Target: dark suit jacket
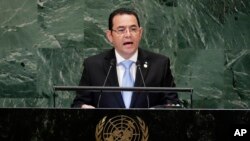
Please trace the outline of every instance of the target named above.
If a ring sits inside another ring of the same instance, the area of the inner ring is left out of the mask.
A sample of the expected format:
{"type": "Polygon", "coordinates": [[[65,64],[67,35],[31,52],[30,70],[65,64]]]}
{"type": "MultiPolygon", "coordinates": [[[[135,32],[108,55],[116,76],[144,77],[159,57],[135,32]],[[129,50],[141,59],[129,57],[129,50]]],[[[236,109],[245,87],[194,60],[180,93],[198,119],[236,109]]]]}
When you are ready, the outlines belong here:
{"type": "MultiPolygon", "coordinates": [[[[171,74],[169,58],[162,55],[153,53],[139,48],[138,53],[138,59],[141,64],[141,70],[147,87],[175,87],[175,85],[172,74],[171,74]],[[144,64],[147,64],[147,67],[144,67],[144,64]]],[[[105,78],[110,67],[110,63],[112,59],[115,59],[115,53],[114,48],[108,51],[85,59],[84,64],[84,68],[81,80],[80,81],[80,86],[103,86],[105,78]]],[[[110,93],[102,92],[101,97],[99,92],[91,92],[77,91],[77,94],[73,102],[72,107],[81,107],[82,104],[88,104],[97,107],[99,97],[100,97],[99,106],[101,108],[125,108],[122,97],[120,92],[114,92],[110,93]]],[[[133,94],[130,108],[148,108],[147,94],[149,98],[150,107],[160,105],[171,103],[178,103],[178,96],[176,93],[172,93],[140,92],[134,92],[133,94]]],[[[116,65],[111,70],[105,86],[119,86],[116,68],[116,65]]],[[[137,67],[135,83],[134,86],[137,87],[144,87],[143,82],[139,71],[137,67]]]]}

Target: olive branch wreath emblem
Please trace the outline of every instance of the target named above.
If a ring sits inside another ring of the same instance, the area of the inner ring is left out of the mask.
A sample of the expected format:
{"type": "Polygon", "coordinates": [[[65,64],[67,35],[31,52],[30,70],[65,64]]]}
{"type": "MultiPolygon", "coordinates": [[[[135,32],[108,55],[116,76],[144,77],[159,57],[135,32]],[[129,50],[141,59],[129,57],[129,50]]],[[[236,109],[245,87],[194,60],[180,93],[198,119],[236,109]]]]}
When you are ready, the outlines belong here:
{"type": "MultiPolygon", "coordinates": [[[[148,141],[149,134],[148,133],[148,128],[145,123],[141,118],[137,116],[138,124],[139,124],[142,135],[141,141],[148,141]]],[[[96,141],[102,141],[102,133],[105,123],[107,116],[106,116],[102,118],[99,122],[96,127],[95,135],[96,141]]]]}

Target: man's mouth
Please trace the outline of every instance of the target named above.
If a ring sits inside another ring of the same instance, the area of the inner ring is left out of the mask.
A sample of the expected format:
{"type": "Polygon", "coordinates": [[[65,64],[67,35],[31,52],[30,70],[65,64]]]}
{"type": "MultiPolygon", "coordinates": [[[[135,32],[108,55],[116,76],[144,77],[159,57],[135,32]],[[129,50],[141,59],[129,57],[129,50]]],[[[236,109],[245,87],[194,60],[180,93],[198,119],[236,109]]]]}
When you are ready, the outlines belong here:
{"type": "Polygon", "coordinates": [[[124,42],[123,45],[132,45],[134,43],[132,42],[124,42]]]}

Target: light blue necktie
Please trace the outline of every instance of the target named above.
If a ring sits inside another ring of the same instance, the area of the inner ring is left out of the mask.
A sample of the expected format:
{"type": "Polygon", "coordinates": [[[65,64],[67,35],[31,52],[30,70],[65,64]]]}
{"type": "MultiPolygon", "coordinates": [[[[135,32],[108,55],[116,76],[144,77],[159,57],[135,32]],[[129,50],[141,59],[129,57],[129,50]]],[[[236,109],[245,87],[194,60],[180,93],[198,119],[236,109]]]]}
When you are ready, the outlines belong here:
{"type": "MultiPolygon", "coordinates": [[[[121,64],[125,69],[125,71],[123,75],[122,86],[125,87],[133,87],[134,85],[133,77],[132,76],[130,72],[130,69],[133,63],[133,61],[128,60],[124,60],[126,61],[121,62],[121,64]]],[[[124,103],[126,108],[129,108],[130,106],[132,95],[132,91],[122,91],[122,95],[124,103]]]]}

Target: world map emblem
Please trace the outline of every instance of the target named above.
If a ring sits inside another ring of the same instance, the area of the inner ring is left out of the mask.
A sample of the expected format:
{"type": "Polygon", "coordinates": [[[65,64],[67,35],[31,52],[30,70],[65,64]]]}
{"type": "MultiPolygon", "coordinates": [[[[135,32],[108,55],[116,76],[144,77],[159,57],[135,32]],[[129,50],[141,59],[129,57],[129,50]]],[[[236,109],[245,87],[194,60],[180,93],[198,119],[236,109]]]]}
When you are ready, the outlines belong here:
{"type": "Polygon", "coordinates": [[[106,116],[102,118],[99,122],[96,127],[95,138],[96,136],[96,141],[147,141],[149,136],[148,133],[148,128],[145,123],[140,117],[136,116],[134,119],[128,116],[124,115],[120,115],[113,117],[109,118],[106,116]]]}

